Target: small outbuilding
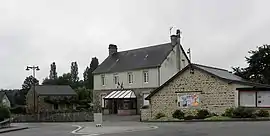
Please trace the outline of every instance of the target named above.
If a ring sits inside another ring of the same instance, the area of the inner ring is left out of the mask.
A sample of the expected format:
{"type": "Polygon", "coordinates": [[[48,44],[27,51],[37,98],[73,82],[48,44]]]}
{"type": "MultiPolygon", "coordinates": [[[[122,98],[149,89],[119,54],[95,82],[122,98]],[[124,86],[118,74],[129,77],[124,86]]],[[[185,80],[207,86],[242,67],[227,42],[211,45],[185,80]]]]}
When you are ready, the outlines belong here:
{"type": "Polygon", "coordinates": [[[197,109],[206,109],[217,114],[222,114],[227,108],[241,106],[256,106],[260,105],[265,104],[264,106],[270,106],[270,90],[266,91],[262,91],[242,88],[269,88],[269,85],[261,84],[256,83],[245,80],[240,77],[235,75],[227,70],[213,67],[196,64],[190,64],[179,72],[158,88],[153,91],[146,99],[150,101],[149,109],[145,112],[142,112],[142,117],[145,119],[150,119],[155,117],[159,113],[164,113],[167,117],[171,117],[173,112],[178,109],[181,109],[182,111],[190,113],[197,109]],[[261,102],[259,105],[258,103],[260,98],[261,102]]]}

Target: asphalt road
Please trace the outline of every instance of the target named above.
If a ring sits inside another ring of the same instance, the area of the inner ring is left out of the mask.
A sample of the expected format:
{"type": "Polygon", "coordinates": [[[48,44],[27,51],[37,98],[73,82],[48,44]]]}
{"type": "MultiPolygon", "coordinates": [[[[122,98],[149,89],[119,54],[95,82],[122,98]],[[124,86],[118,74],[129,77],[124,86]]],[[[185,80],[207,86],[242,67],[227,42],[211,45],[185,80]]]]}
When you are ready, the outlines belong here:
{"type": "MultiPolygon", "coordinates": [[[[160,127],[157,129],[144,131],[128,132],[112,134],[105,134],[101,136],[229,136],[227,135],[234,136],[270,136],[270,122],[201,122],[199,123],[191,122],[189,123],[151,123],[151,125],[160,127]]],[[[12,132],[1,134],[1,136],[75,136],[70,132],[77,128],[71,126],[75,123],[46,123],[42,124],[36,123],[38,124],[30,124],[30,129],[19,131],[12,132]]]]}
{"type": "Polygon", "coordinates": [[[71,134],[71,130],[72,131],[77,128],[71,125],[73,124],[67,123],[32,123],[28,124],[23,124],[29,126],[29,129],[17,131],[5,133],[1,134],[1,136],[75,136],[71,134]]]}
{"type": "Polygon", "coordinates": [[[202,122],[198,123],[170,123],[156,124],[154,125],[159,126],[159,128],[154,130],[144,131],[130,132],[126,133],[110,134],[102,135],[105,136],[270,136],[270,122],[206,122],[202,122]]]}

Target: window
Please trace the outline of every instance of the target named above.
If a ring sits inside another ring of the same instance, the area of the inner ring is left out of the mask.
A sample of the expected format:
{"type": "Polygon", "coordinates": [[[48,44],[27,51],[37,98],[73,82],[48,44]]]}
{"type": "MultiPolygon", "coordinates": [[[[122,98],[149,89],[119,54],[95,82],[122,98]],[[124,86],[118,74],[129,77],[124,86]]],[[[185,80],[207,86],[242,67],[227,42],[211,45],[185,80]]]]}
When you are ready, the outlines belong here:
{"type": "Polygon", "coordinates": [[[105,83],[105,75],[101,75],[101,83],[104,87],[105,83]]]}
{"type": "Polygon", "coordinates": [[[256,92],[252,91],[242,91],[239,93],[240,97],[240,106],[249,107],[256,107],[256,92]]]}
{"type": "Polygon", "coordinates": [[[119,82],[119,76],[116,74],[114,74],[113,81],[114,79],[114,84],[118,84],[119,82]]]}
{"type": "Polygon", "coordinates": [[[133,76],[132,72],[129,72],[128,75],[128,83],[131,84],[133,83],[133,76]]]}
{"type": "Polygon", "coordinates": [[[262,91],[264,92],[260,91],[262,92],[257,92],[257,107],[270,107],[270,91],[262,91]]]}
{"type": "Polygon", "coordinates": [[[239,106],[248,107],[261,107],[263,108],[268,107],[266,108],[270,107],[270,91],[239,91],[239,106]]]}
{"type": "Polygon", "coordinates": [[[143,77],[144,83],[148,83],[149,79],[149,75],[148,71],[144,71],[143,73],[143,77]]]}
{"type": "Polygon", "coordinates": [[[145,98],[150,94],[148,93],[144,93],[143,96],[144,101],[143,99],[143,105],[149,105],[149,100],[145,100],[145,98]]]}

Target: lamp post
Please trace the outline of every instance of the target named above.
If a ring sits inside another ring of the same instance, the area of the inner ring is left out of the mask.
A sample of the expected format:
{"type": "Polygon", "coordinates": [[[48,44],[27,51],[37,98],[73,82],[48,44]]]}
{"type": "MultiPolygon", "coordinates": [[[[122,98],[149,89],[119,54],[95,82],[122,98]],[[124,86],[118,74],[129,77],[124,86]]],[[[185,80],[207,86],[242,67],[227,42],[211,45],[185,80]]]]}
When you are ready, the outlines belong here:
{"type": "MultiPolygon", "coordinates": [[[[38,66],[27,66],[26,70],[29,71],[29,70],[33,70],[33,76],[35,80],[36,71],[39,71],[40,70],[38,66]]],[[[34,113],[36,113],[36,98],[35,85],[35,81],[33,81],[33,89],[34,97],[33,102],[34,100],[34,113]]]]}

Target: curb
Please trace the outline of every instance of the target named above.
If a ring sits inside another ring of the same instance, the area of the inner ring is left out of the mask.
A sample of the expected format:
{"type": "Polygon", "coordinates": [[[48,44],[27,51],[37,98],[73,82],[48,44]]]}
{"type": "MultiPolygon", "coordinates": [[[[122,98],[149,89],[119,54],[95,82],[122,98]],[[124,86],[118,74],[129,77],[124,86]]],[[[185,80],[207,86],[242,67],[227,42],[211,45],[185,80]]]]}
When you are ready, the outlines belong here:
{"type": "Polygon", "coordinates": [[[231,119],[229,120],[179,120],[163,121],[142,121],[140,122],[147,123],[160,123],[165,122],[163,123],[168,122],[184,122],[182,123],[187,122],[255,122],[266,121],[270,121],[270,119],[231,119]]]}
{"type": "Polygon", "coordinates": [[[27,129],[29,129],[29,127],[18,127],[20,128],[9,129],[1,131],[1,130],[0,128],[0,133],[6,133],[16,131],[27,129]]]}

